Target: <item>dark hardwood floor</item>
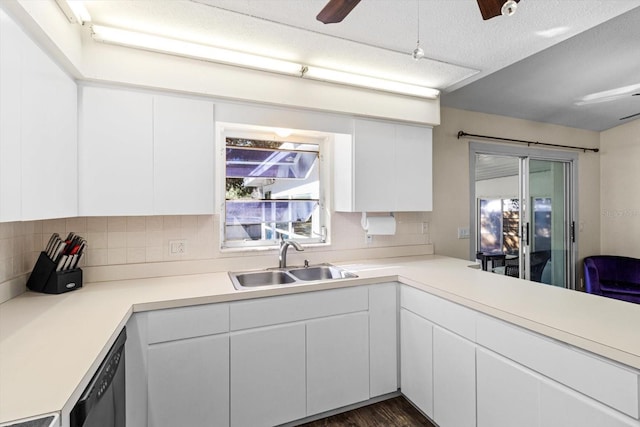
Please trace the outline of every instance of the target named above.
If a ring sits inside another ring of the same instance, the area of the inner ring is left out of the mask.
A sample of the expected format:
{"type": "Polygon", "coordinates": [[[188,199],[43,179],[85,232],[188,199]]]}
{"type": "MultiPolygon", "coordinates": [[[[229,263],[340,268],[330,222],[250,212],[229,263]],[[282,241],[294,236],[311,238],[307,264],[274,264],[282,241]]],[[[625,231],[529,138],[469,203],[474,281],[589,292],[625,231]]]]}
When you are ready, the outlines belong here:
{"type": "Polygon", "coordinates": [[[417,410],[403,397],[397,397],[388,400],[329,417],[323,419],[300,425],[299,427],[436,427],[417,410]]]}

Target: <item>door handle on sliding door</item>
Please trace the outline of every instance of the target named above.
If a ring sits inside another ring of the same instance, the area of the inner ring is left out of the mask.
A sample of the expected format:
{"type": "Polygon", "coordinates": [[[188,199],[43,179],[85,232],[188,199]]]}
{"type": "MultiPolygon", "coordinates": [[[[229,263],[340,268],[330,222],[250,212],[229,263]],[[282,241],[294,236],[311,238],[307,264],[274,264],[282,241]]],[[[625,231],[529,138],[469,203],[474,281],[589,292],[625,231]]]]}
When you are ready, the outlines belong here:
{"type": "Polygon", "coordinates": [[[527,224],[522,225],[522,231],[521,231],[523,242],[525,246],[529,246],[529,223],[525,223],[527,224]]]}

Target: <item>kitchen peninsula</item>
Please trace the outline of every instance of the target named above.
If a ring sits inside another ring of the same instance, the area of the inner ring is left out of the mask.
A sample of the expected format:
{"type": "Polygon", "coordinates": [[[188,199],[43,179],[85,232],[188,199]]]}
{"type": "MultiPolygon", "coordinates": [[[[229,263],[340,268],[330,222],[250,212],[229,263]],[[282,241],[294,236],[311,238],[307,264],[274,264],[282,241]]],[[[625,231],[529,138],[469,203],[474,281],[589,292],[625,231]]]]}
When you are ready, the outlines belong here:
{"type": "MultiPolygon", "coordinates": [[[[398,387],[415,404],[440,425],[448,425],[440,414],[447,414],[444,394],[428,397],[432,403],[422,407],[420,396],[408,394],[408,371],[413,365],[406,357],[420,351],[412,348],[414,341],[405,333],[416,320],[429,323],[436,346],[439,335],[462,343],[478,361],[478,371],[466,380],[478,381],[478,395],[473,397],[473,404],[478,406],[477,426],[492,425],[482,407],[491,407],[483,388],[484,375],[500,364],[536,379],[549,396],[561,395],[560,403],[568,399],[575,411],[584,411],[583,406],[624,426],[639,425],[638,375],[640,368],[640,341],[632,328],[620,328],[620,324],[631,325],[640,323],[640,310],[636,305],[488,273],[468,267],[469,261],[437,256],[420,256],[340,264],[359,278],[243,291],[235,291],[226,271],[203,274],[95,283],[88,283],[82,289],[62,295],[42,295],[29,292],[0,305],[0,423],[52,412],[61,412],[63,427],[67,424],[70,410],[120,331],[135,314],[165,309],[223,303],[236,304],[241,301],[280,298],[293,295],[317,295],[335,290],[363,287],[373,289],[377,283],[396,283],[402,342],[398,361],[401,371],[398,387]],[[544,357],[557,357],[551,365],[544,357]],[[435,414],[429,413],[435,401],[435,414]]],[[[431,371],[437,385],[439,371],[436,356],[431,371]]],[[[495,399],[506,398],[500,393],[495,393],[495,399]]],[[[552,412],[537,414],[543,419],[552,412]]]]}

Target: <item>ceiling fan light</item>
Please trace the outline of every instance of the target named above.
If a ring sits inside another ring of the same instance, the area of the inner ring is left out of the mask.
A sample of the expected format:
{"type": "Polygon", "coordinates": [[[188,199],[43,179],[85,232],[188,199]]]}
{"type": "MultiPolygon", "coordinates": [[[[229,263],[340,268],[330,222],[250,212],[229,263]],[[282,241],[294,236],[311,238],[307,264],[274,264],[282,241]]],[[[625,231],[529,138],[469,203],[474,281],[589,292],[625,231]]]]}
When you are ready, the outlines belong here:
{"type": "Polygon", "coordinates": [[[413,50],[412,54],[412,58],[417,61],[424,57],[425,54],[423,49],[418,44],[416,48],[413,50]]]}
{"type": "Polygon", "coordinates": [[[501,9],[501,11],[502,15],[507,16],[511,16],[516,13],[517,6],[517,2],[514,0],[506,0],[501,9]]]}

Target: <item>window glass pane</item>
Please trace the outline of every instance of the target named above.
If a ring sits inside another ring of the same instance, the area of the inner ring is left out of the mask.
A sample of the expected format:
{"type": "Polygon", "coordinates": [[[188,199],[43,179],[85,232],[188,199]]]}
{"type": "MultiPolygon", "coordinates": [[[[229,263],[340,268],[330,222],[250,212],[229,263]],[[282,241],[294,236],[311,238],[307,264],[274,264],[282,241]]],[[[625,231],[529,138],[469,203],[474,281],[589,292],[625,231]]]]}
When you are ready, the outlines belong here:
{"type": "Polygon", "coordinates": [[[480,222],[479,226],[480,232],[480,251],[486,254],[498,253],[502,253],[502,208],[500,199],[480,199],[480,213],[479,218],[480,222]]]}
{"type": "Polygon", "coordinates": [[[224,216],[224,245],[238,247],[244,246],[273,245],[280,236],[310,242],[322,242],[324,234],[320,204],[319,145],[306,143],[267,141],[236,138],[226,138],[226,190],[224,216]]]}
{"type": "Polygon", "coordinates": [[[226,173],[227,177],[254,177],[304,179],[309,173],[317,158],[318,152],[272,150],[249,148],[243,148],[227,147],[226,152],[226,173]]]}
{"type": "Polygon", "coordinates": [[[227,201],[225,211],[225,224],[259,224],[267,222],[304,222],[308,221],[318,205],[318,201],[227,201]]]}

